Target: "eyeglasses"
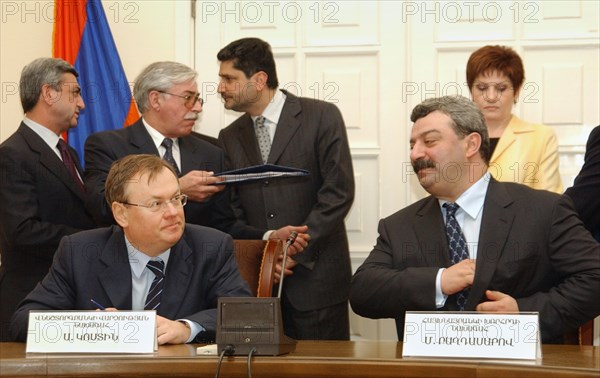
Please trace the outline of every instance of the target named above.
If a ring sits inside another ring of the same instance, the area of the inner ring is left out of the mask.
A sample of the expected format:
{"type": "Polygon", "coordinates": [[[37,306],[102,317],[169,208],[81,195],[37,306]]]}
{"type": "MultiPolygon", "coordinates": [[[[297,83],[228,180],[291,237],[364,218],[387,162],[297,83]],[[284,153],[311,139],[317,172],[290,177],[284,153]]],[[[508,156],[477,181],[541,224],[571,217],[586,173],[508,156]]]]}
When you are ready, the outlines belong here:
{"type": "Polygon", "coordinates": [[[160,93],[166,94],[182,98],[184,99],[184,105],[189,109],[193,108],[197,101],[199,101],[201,106],[205,105],[204,104],[204,100],[201,98],[199,93],[184,95],[180,95],[159,90],[156,90],[160,93]]]}
{"type": "Polygon", "coordinates": [[[119,202],[125,205],[143,207],[148,209],[152,212],[158,212],[160,209],[165,210],[169,204],[173,205],[175,207],[181,207],[185,206],[187,202],[188,196],[184,194],[180,194],[166,201],[154,201],[149,204],[137,204],[125,202],[119,202]]]}

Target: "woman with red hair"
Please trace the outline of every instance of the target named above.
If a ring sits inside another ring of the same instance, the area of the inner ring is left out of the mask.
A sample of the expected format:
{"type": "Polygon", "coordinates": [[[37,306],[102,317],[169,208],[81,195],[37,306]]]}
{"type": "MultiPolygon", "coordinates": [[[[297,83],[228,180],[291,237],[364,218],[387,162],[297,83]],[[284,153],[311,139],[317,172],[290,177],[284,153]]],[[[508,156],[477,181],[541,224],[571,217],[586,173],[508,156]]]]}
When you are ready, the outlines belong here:
{"type": "Polygon", "coordinates": [[[513,49],[503,46],[485,46],[472,53],[468,61],[466,71],[467,81],[472,98],[483,114],[489,131],[490,141],[489,171],[497,180],[521,183],[535,189],[543,189],[559,193],[563,191],[559,168],[558,143],[554,131],[548,126],[525,122],[512,114],[512,109],[517,100],[524,81],[524,70],[521,58],[513,49]]]}

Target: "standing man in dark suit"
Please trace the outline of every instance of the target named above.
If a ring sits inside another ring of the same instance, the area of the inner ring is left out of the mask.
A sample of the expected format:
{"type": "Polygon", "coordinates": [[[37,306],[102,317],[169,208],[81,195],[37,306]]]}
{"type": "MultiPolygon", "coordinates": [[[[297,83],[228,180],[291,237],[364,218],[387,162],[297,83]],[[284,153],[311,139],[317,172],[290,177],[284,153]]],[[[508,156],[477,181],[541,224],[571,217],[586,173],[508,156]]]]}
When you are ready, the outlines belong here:
{"type": "Polygon", "coordinates": [[[159,344],[175,344],[214,340],[216,328],[216,312],[217,298],[225,296],[251,296],[251,292],[239,272],[233,252],[233,242],[230,236],[217,230],[195,225],[185,225],[184,208],[188,197],[181,193],[176,173],[170,165],[155,155],[130,155],[113,164],[106,182],[106,196],[118,225],[84,232],[63,238],[49,273],[44,279],[26,298],[15,313],[11,326],[11,334],[16,341],[26,340],[29,310],[87,310],[96,309],[90,298],[110,310],[157,310],[157,336],[159,344]]]}
{"type": "Polygon", "coordinates": [[[379,225],[379,235],[376,246],[354,276],[351,285],[350,303],[357,314],[371,318],[396,318],[398,337],[403,340],[405,311],[459,310],[493,312],[538,311],[542,342],[561,342],[562,335],[600,314],[600,246],[583,226],[567,197],[541,190],[534,190],[520,184],[498,182],[487,173],[489,142],[485,121],[477,106],[466,97],[430,98],[414,108],[410,119],[414,122],[410,140],[410,159],[421,185],[431,195],[382,220],[379,225]],[[458,257],[453,252],[467,253],[458,257]]]}
{"type": "Polygon", "coordinates": [[[17,131],[0,145],[0,250],[2,262],[0,266],[0,341],[7,341],[9,320],[18,304],[46,274],[51,264],[53,256],[62,237],[94,226],[91,216],[85,211],[83,185],[81,181],[82,172],[77,153],[60,138],[61,134],[76,126],[79,114],[84,108],[77,79],[78,73],[70,64],[61,59],[39,58],[30,63],[23,69],[20,80],[20,97],[25,116],[17,131]]]}
{"type": "Polygon", "coordinates": [[[573,200],[575,207],[588,230],[600,241],[600,125],[593,129],[588,138],[584,160],[584,164],[574,182],[573,186],[567,189],[565,193],[573,200]]]}
{"type": "MultiPolygon", "coordinates": [[[[202,108],[203,102],[198,91],[197,74],[194,70],[180,63],[164,61],[152,63],[137,77],[134,88],[134,97],[142,117],[132,126],[117,130],[97,133],[88,137],[85,146],[85,182],[88,193],[88,207],[98,225],[103,226],[114,223],[110,207],[105,200],[104,191],[105,181],[111,165],[114,161],[131,154],[152,154],[160,156],[172,163],[178,175],[182,192],[188,196],[190,202],[185,210],[187,222],[219,229],[241,239],[261,239],[268,230],[255,227],[250,227],[237,220],[230,204],[229,191],[222,185],[213,185],[220,180],[212,175],[223,170],[223,151],[200,135],[192,132],[195,123],[202,108]]],[[[286,240],[292,230],[302,233],[306,232],[306,228],[284,227],[270,236],[286,240]]],[[[299,250],[304,242],[304,238],[299,238],[295,245],[299,250]]]]}
{"type": "Polygon", "coordinates": [[[282,301],[282,310],[286,335],[296,339],[349,339],[348,294],[351,271],[348,242],[344,220],[352,205],[354,196],[354,181],[351,157],[344,122],[339,110],[332,104],[317,100],[297,97],[279,89],[274,58],[269,44],[257,38],[246,38],[231,43],[218,53],[220,82],[218,90],[224,101],[225,108],[246,113],[220,132],[219,138],[225,151],[227,169],[234,169],[268,163],[304,169],[310,172],[309,176],[265,181],[235,186],[233,192],[237,212],[248,224],[256,227],[272,229],[288,224],[307,224],[311,243],[302,253],[294,254],[288,261],[282,301]],[[260,143],[255,132],[255,122],[257,130],[266,128],[269,132],[261,134],[260,143]]]}

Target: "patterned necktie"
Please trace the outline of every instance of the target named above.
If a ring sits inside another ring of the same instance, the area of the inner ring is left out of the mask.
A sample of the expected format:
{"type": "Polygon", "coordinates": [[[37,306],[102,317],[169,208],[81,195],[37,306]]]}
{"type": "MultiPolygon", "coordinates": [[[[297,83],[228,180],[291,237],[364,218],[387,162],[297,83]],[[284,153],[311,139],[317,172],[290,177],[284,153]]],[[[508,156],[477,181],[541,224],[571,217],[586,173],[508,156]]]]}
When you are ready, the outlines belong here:
{"type": "Polygon", "coordinates": [[[71,176],[77,185],[84,194],[85,191],[84,186],[82,181],[77,172],[76,166],[68,148],[67,143],[63,139],[59,139],[57,146],[60,152],[63,162],[67,168],[71,176]]]}
{"type": "Polygon", "coordinates": [[[266,118],[262,116],[256,117],[255,126],[255,131],[262,157],[263,163],[267,164],[268,157],[270,152],[271,142],[269,131],[265,123],[266,118]]]}
{"type": "Polygon", "coordinates": [[[181,173],[175,160],[172,153],[173,140],[169,138],[165,138],[161,144],[161,146],[165,147],[166,150],[164,156],[163,154],[163,159],[167,162],[173,167],[179,177],[181,173]]]}
{"type": "MultiPolygon", "coordinates": [[[[465,237],[462,232],[461,228],[456,219],[455,214],[460,205],[453,203],[446,203],[442,206],[446,209],[446,234],[449,246],[451,264],[453,265],[465,259],[469,259],[469,254],[465,237]]],[[[456,300],[459,310],[463,312],[469,293],[469,287],[456,294],[457,295],[456,300]]]]}
{"type": "Polygon", "coordinates": [[[154,273],[155,277],[151,285],[150,289],[146,298],[144,309],[147,310],[157,310],[160,305],[161,294],[162,294],[164,283],[164,271],[165,265],[163,261],[159,259],[155,260],[150,260],[147,264],[147,268],[154,273]]]}

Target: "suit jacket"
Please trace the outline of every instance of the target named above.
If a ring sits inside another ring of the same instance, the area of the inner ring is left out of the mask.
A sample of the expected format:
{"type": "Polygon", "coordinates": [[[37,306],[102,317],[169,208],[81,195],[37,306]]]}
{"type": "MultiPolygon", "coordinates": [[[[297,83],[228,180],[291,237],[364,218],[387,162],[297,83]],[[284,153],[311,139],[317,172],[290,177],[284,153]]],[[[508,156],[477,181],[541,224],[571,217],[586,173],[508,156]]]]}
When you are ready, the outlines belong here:
{"type": "MultiPolygon", "coordinates": [[[[536,191],[519,184],[498,182],[493,179],[489,184],[483,208],[474,281],[465,308],[472,312],[478,304],[486,301],[485,290],[498,290],[515,298],[521,311],[539,311],[542,342],[556,342],[565,332],[574,329],[600,313],[600,246],[583,226],[567,197],[544,191],[536,191]]],[[[445,228],[438,200],[430,196],[380,221],[378,243],[352,279],[350,303],[357,314],[371,318],[396,317],[398,337],[403,340],[404,316],[406,311],[435,311],[436,275],[440,268],[450,266],[448,245],[445,234],[445,228]]],[[[454,295],[448,298],[442,310],[457,311],[454,295]]]]}
{"type": "MultiPolygon", "coordinates": [[[[120,310],[132,310],[132,279],[128,253],[122,229],[116,226],[83,232],[63,238],[49,272],[42,282],[27,296],[16,311],[11,324],[11,335],[15,341],[25,341],[28,327],[28,315],[30,310],[91,310],[96,308],[90,301],[91,297],[106,307],[114,307],[120,310]]],[[[207,330],[199,334],[195,341],[213,341],[216,329],[216,314],[217,298],[224,296],[252,296],[251,292],[239,272],[233,251],[233,242],[230,236],[214,229],[193,225],[187,225],[183,237],[172,247],[165,274],[164,288],[157,314],[171,320],[186,319],[199,323],[207,330]]]]}
{"type": "MultiPolygon", "coordinates": [[[[87,207],[93,215],[96,222],[100,227],[114,224],[111,210],[105,199],[105,182],[112,163],[121,158],[131,154],[147,154],[160,155],[151,137],[145,128],[141,119],[129,127],[121,129],[102,132],[90,135],[85,144],[85,173],[84,180],[88,196],[87,207]]],[[[204,203],[189,201],[184,209],[186,222],[215,228],[231,234],[236,238],[249,239],[261,239],[266,230],[248,227],[236,220],[235,215],[231,206],[229,193],[227,189],[216,194],[204,203]]],[[[181,153],[181,164],[180,170],[183,176],[193,170],[201,170],[219,172],[223,170],[223,151],[194,133],[178,139],[181,153]]]]}
{"type": "Polygon", "coordinates": [[[489,171],[498,181],[522,183],[534,189],[542,189],[551,191],[559,194],[563,192],[562,182],[559,170],[559,160],[557,139],[553,130],[549,126],[528,123],[513,115],[512,119],[499,140],[496,148],[490,160],[489,171]]]}
{"type": "MultiPolygon", "coordinates": [[[[354,196],[354,182],[352,162],[344,122],[340,112],[333,104],[311,99],[297,97],[284,91],[287,97],[276,130],[268,159],[269,163],[305,169],[311,174],[304,177],[273,179],[233,186],[234,203],[239,218],[256,227],[274,229],[287,225],[308,225],[311,240],[305,251],[293,257],[300,263],[294,270],[294,274],[285,279],[285,291],[293,307],[302,311],[318,309],[347,301],[351,272],[348,243],[344,220],[352,204],[354,196]]],[[[251,117],[246,113],[220,132],[219,139],[225,152],[227,169],[234,169],[263,164],[251,117]]]]}
{"type": "MultiPolygon", "coordinates": [[[[94,226],[91,216],[85,211],[84,196],[64,164],[54,151],[32,130],[22,123],[16,132],[0,145],[0,247],[2,263],[0,267],[0,320],[1,324],[0,339],[5,341],[8,336],[7,328],[11,316],[18,304],[46,274],[51,264],[53,256],[62,237],[94,226]]],[[[76,151],[70,147],[70,152],[81,175],[83,175],[76,151]]]]}
{"type": "Polygon", "coordinates": [[[600,240],[600,126],[596,126],[591,132],[587,142],[585,157],[583,166],[575,179],[572,187],[568,188],[565,194],[571,197],[579,214],[585,225],[595,236],[597,240],[600,240]]]}

